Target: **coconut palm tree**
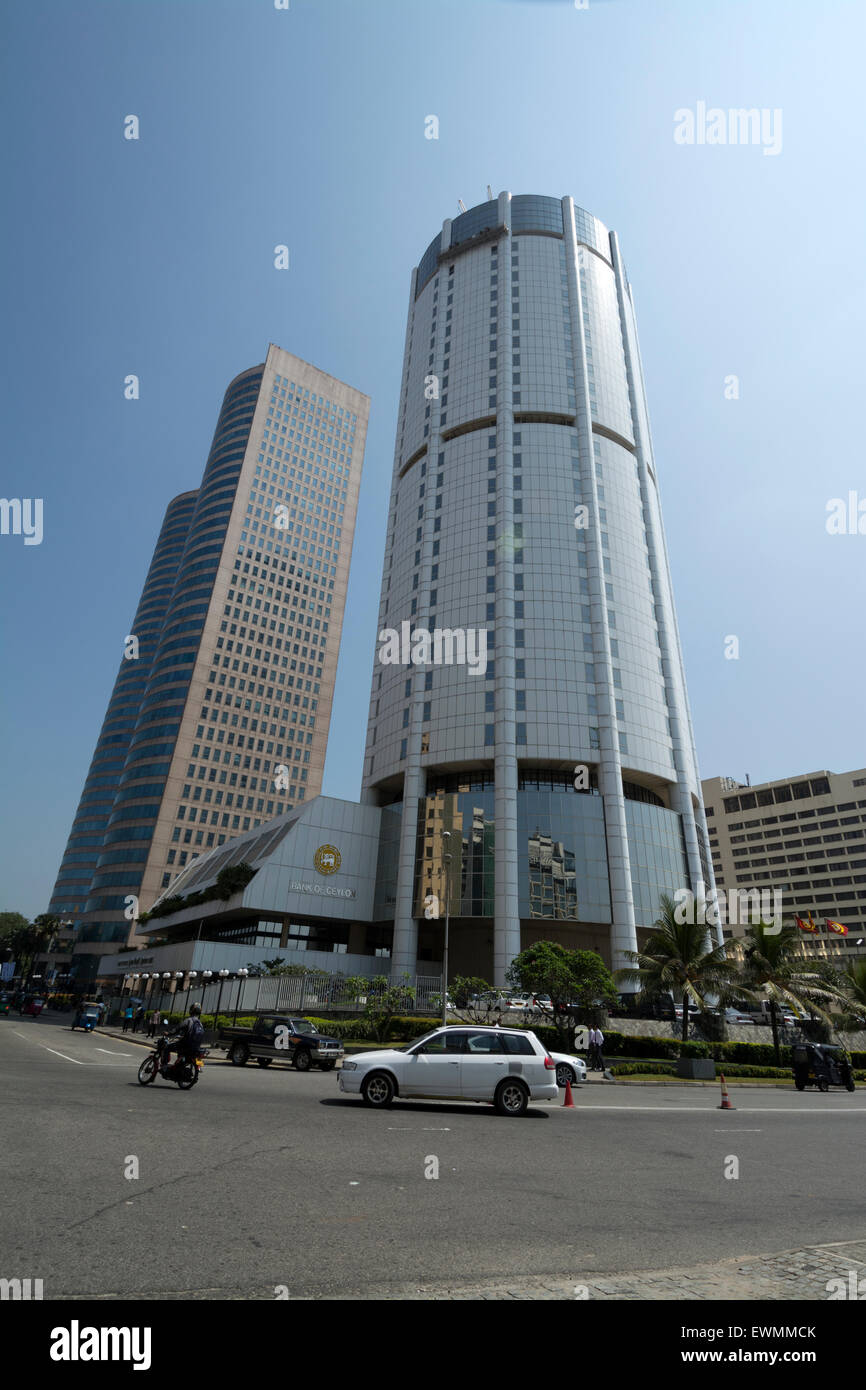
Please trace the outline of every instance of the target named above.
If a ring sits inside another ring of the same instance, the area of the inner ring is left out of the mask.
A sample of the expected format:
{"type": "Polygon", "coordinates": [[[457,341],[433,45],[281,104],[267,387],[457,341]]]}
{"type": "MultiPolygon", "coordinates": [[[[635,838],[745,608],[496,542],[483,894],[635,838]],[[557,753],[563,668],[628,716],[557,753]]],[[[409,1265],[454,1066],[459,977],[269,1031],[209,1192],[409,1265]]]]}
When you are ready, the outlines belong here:
{"type": "Polygon", "coordinates": [[[846,996],[843,985],[835,986],[822,977],[799,951],[800,939],[797,927],[792,923],[779,927],[760,921],[752,924],[744,938],[732,945],[732,952],[739,965],[737,988],[741,996],[758,1001],[768,997],[770,1004],[770,1016],[776,1065],[780,1065],[780,1051],[778,1034],[778,1006],[787,1005],[797,1016],[817,1015],[832,1027],[833,1021],[827,1012],[828,1006],[835,1003],[844,1007],[846,996]]]}
{"type": "Polygon", "coordinates": [[[614,972],[617,982],[638,984],[641,997],[652,997],[668,991],[683,1002],[682,1041],[688,1040],[688,1004],[692,1002],[705,1009],[707,995],[725,998],[736,976],[736,966],[728,959],[725,947],[712,945],[706,925],[699,922],[678,922],[674,900],[664,894],[660,898],[660,913],[642,950],[626,953],[633,965],[614,972]]]}
{"type": "Polygon", "coordinates": [[[849,961],[840,976],[840,984],[846,995],[845,1011],[853,1026],[861,1026],[866,1014],[866,959],[849,961]]]}

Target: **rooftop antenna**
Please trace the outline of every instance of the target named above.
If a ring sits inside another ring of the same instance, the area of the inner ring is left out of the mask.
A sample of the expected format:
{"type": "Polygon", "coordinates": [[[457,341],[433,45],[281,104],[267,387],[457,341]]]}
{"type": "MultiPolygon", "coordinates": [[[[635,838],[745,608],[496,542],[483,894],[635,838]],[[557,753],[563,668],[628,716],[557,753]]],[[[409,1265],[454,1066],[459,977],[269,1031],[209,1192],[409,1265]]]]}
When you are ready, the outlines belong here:
{"type": "Polygon", "coordinates": [[[491,185],[487,184],[487,197],[488,201],[493,201],[493,195],[491,185]]]}
{"type": "Polygon", "coordinates": [[[461,213],[465,213],[467,210],[463,201],[463,200],[458,198],[458,206],[461,212],[461,213]]]}

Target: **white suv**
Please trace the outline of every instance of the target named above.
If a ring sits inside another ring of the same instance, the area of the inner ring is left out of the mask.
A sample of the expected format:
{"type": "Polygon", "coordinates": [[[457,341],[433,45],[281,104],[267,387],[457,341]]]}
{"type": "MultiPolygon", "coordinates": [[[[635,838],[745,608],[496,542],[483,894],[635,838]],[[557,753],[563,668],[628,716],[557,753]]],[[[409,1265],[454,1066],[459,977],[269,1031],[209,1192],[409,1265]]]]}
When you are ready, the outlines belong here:
{"type": "Polygon", "coordinates": [[[383,1050],[358,1054],[344,1061],[338,1077],[341,1091],[361,1095],[367,1105],[384,1108],[396,1098],[460,1099],[491,1102],[502,1116],[523,1115],[530,1101],[553,1100],[558,1096],[555,1063],[534,1032],[494,1027],[453,1026],[432,1031],[405,1050],[383,1050]]]}

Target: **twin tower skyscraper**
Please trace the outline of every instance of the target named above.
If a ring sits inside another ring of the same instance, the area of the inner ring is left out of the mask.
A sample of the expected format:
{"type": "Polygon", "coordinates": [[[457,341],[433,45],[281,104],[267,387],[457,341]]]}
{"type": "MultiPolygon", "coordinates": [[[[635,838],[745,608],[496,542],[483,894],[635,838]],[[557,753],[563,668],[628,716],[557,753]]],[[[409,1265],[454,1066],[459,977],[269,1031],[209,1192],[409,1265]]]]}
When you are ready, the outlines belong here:
{"type": "Polygon", "coordinates": [[[175,498],[168,506],[56,881],[49,911],[76,924],[74,964],[78,980],[95,978],[100,958],[127,945],[140,912],[146,910],[190,859],[320,793],[369,411],[368,397],[273,345],[264,364],[239,374],[226,391],[200,487],[175,498]]]}
{"type": "MultiPolygon", "coordinates": [[[[567,198],[502,195],[444,223],[412,275],[380,606],[363,777],[363,800],[396,813],[378,864],[392,881],[391,971],[414,973],[418,958],[437,958],[445,903],[451,912],[454,970],[500,981],[518,950],[540,937],[598,950],[616,968],[658,914],[659,895],[713,880],[657,487],[631,293],[615,234],[567,198]],[[431,637],[416,643],[414,661],[379,660],[388,638],[408,624],[431,637]],[[486,649],[484,671],[462,659],[464,651],[486,649]]],[[[149,907],[191,857],[316,795],[320,789],[369,406],[367,397],[272,346],[265,364],[238,376],[227,391],[201,487],[170,503],[133,627],[139,655],[122,662],[49,909],[79,922],[76,953],[94,959],[129,939],[132,916],[149,907]]]]}

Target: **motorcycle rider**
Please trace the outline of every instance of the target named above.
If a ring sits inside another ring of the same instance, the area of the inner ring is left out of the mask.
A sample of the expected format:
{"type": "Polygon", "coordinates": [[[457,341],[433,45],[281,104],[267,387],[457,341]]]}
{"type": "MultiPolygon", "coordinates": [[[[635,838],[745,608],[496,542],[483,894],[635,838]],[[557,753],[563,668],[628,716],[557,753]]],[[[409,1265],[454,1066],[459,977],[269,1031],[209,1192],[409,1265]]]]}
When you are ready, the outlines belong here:
{"type": "Polygon", "coordinates": [[[171,1065],[171,1054],[176,1051],[179,1059],[184,1058],[195,1059],[201,1049],[204,1033],[204,1029],[200,1019],[201,1007],[198,1003],[193,1003],[190,1008],[189,1016],[181,1025],[177,1034],[168,1039],[162,1054],[160,1071],[164,1077],[171,1065]]]}

